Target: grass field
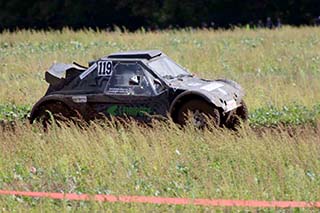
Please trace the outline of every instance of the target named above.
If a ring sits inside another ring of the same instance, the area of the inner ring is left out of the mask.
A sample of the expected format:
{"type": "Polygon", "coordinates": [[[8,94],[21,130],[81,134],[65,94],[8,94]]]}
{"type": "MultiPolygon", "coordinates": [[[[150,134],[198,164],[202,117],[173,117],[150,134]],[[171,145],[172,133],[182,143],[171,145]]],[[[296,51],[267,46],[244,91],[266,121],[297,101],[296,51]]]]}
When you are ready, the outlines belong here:
{"type": "MultiPolygon", "coordinates": [[[[247,94],[245,98],[251,114],[251,122],[271,124],[279,118],[300,126],[289,132],[287,128],[269,129],[257,133],[246,125],[237,133],[223,130],[201,132],[188,128],[182,131],[172,124],[157,124],[152,128],[138,127],[135,123],[126,128],[92,124],[88,129],[70,128],[54,128],[48,133],[44,133],[37,125],[31,126],[19,121],[15,131],[3,131],[0,127],[0,188],[5,189],[65,192],[163,196],[180,197],[238,199],[287,200],[300,200],[311,201],[320,200],[320,122],[320,28],[297,28],[285,27],[279,30],[249,30],[239,29],[232,31],[189,30],[133,33],[84,31],[40,32],[24,31],[0,34],[0,117],[15,117],[14,113],[26,112],[44,93],[47,86],[44,80],[44,71],[55,61],[70,63],[74,60],[84,64],[92,60],[116,51],[138,49],[161,49],[176,61],[199,76],[207,78],[229,78],[237,81],[243,86],[247,94]],[[300,125],[311,120],[312,124],[300,125]]],[[[200,211],[226,210],[200,207],[133,204],[106,204],[86,202],[65,202],[42,199],[33,199],[14,197],[0,197],[0,209],[9,211],[92,210],[129,211],[200,211]]],[[[236,211],[244,209],[227,209],[236,211]]]]}

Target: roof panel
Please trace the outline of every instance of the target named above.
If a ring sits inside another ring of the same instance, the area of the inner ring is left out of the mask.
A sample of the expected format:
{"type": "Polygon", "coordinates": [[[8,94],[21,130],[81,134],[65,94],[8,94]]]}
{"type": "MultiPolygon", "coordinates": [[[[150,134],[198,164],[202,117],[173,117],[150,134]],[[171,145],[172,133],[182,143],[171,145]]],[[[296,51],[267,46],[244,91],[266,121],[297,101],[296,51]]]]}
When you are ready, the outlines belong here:
{"type": "Polygon", "coordinates": [[[131,51],[123,52],[113,53],[107,56],[107,58],[130,58],[145,59],[149,60],[153,58],[161,55],[163,53],[159,50],[145,50],[143,51],[131,51]]]}

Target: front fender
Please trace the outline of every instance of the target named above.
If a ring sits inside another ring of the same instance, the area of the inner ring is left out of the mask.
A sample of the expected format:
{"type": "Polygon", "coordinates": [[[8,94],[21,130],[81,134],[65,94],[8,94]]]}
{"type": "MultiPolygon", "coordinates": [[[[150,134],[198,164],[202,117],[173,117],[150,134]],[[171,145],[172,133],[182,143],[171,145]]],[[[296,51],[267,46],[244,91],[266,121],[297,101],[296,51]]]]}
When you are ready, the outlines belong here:
{"type": "Polygon", "coordinates": [[[221,102],[217,98],[210,96],[210,93],[206,94],[206,92],[202,92],[195,90],[188,91],[190,90],[183,92],[176,97],[171,103],[169,110],[169,113],[172,114],[174,110],[176,105],[182,100],[187,100],[190,96],[190,98],[194,98],[196,97],[201,98],[207,101],[207,102],[212,104],[219,108],[221,108],[223,107],[221,102]]]}
{"type": "Polygon", "coordinates": [[[245,96],[245,92],[243,88],[242,89],[241,85],[234,81],[229,79],[218,79],[215,81],[219,81],[227,84],[231,86],[236,89],[236,91],[241,98],[244,96],[245,96]]]}

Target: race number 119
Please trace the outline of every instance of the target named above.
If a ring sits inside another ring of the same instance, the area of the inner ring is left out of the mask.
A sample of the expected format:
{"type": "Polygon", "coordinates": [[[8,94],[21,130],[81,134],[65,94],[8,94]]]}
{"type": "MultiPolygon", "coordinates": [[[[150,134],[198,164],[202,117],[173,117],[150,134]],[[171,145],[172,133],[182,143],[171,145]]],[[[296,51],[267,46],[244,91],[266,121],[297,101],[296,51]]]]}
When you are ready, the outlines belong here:
{"type": "Polygon", "coordinates": [[[97,69],[98,73],[98,76],[110,76],[112,73],[112,61],[100,61],[99,60],[97,69]]]}

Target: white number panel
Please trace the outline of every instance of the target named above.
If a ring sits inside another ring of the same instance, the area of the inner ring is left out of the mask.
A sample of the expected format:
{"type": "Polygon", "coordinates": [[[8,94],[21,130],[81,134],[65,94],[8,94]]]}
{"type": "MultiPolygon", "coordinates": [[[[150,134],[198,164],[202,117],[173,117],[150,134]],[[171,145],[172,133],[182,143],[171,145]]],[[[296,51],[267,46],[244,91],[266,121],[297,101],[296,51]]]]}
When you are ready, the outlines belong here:
{"type": "Polygon", "coordinates": [[[97,70],[98,74],[98,76],[110,76],[112,73],[113,69],[112,65],[112,61],[100,61],[96,64],[98,64],[97,70]]]}

